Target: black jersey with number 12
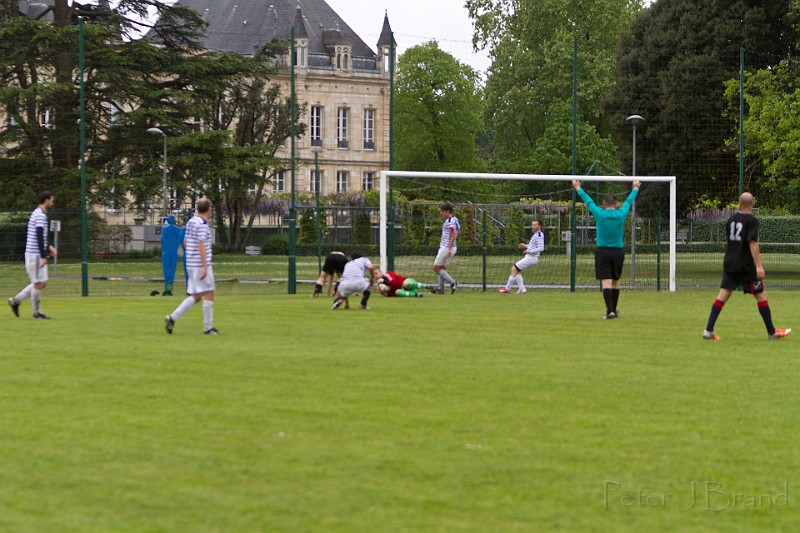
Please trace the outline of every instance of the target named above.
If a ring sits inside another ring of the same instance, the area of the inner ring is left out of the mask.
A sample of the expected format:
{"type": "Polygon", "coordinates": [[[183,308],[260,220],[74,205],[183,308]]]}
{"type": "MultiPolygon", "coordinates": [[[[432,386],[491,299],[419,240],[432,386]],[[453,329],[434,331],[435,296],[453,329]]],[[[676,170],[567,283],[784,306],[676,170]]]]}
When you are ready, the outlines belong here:
{"type": "Polygon", "coordinates": [[[749,244],[752,241],[758,241],[759,220],[750,213],[737,212],[729,218],[726,224],[726,235],[727,243],[724,261],[724,271],[732,274],[755,273],[756,269],[749,244]]]}

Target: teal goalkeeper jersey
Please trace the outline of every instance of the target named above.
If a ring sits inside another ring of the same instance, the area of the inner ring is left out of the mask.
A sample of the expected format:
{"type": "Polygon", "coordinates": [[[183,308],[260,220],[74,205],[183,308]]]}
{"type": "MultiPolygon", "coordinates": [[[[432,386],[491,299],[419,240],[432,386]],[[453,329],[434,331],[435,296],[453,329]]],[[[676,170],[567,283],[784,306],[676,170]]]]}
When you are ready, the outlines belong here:
{"type": "Polygon", "coordinates": [[[590,196],[581,188],[577,192],[581,199],[586,205],[596,222],[596,243],[597,247],[617,248],[623,248],[623,238],[625,221],[639,190],[633,189],[619,209],[605,209],[596,205],[590,196]]]}

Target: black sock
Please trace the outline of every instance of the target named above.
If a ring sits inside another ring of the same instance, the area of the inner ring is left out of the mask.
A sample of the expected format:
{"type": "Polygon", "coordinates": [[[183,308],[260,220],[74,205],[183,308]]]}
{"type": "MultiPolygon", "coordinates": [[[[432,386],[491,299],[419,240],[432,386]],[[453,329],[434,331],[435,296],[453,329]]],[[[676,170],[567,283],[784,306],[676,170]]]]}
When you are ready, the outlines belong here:
{"type": "Polygon", "coordinates": [[[613,309],[615,313],[617,311],[617,307],[620,294],[620,289],[618,288],[613,288],[611,289],[612,295],[612,299],[613,309]]]}
{"type": "Polygon", "coordinates": [[[603,297],[606,305],[607,313],[608,314],[612,313],[614,310],[612,298],[612,289],[603,289],[603,297]]]}
{"type": "Polygon", "coordinates": [[[725,303],[717,299],[712,305],[711,311],[709,317],[707,325],[706,330],[710,332],[714,331],[715,323],[725,303]]]}
{"type": "Polygon", "coordinates": [[[371,293],[370,292],[369,290],[365,290],[363,293],[363,298],[362,296],[361,304],[362,306],[366,306],[371,293]]]}
{"type": "Polygon", "coordinates": [[[770,308],[767,300],[758,302],[758,308],[768,332],[771,335],[775,333],[775,328],[772,321],[770,308]]]}
{"type": "Polygon", "coordinates": [[[322,285],[318,283],[315,285],[314,293],[316,294],[321,293],[322,287],[322,285]]]}

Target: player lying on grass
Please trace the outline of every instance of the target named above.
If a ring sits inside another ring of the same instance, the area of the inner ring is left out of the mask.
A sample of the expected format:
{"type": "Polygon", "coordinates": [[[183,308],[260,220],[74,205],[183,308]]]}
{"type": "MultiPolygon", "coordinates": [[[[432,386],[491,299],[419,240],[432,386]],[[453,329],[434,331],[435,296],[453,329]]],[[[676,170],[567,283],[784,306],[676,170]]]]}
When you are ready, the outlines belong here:
{"type": "Polygon", "coordinates": [[[376,269],[368,258],[364,257],[359,252],[354,252],[352,256],[354,259],[346,264],[335,294],[335,298],[331,309],[336,310],[347,298],[351,294],[358,292],[362,292],[362,297],[360,309],[369,309],[367,304],[370,296],[370,291],[374,278],[374,273],[376,269]],[[367,272],[369,273],[369,278],[364,277],[367,272]]]}
{"type": "Polygon", "coordinates": [[[423,293],[418,291],[418,289],[425,290],[430,290],[434,289],[430,285],[419,282],[410,277],[406,277],[390,271],[382,273],[376,270],[376,285],[378,292],[385,296],[394,297],[423,297],[423,293]]]}

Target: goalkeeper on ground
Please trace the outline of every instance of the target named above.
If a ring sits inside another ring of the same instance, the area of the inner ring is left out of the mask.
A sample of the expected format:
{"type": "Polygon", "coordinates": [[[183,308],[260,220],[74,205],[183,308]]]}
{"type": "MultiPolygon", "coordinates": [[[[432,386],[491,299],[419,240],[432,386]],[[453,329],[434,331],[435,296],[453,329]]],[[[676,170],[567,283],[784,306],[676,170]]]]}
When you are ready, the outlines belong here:
{"type": "Polygon", "coordinates": [[[422,298],[424,294],[417,289],[425,290],[433,288],[426,284],[418,282],[412,278],[402,276],[394,272],[389,271],[384,273],[379,272],[376,281],[377,290],[385,296],[410,297],[422,298]]]}

